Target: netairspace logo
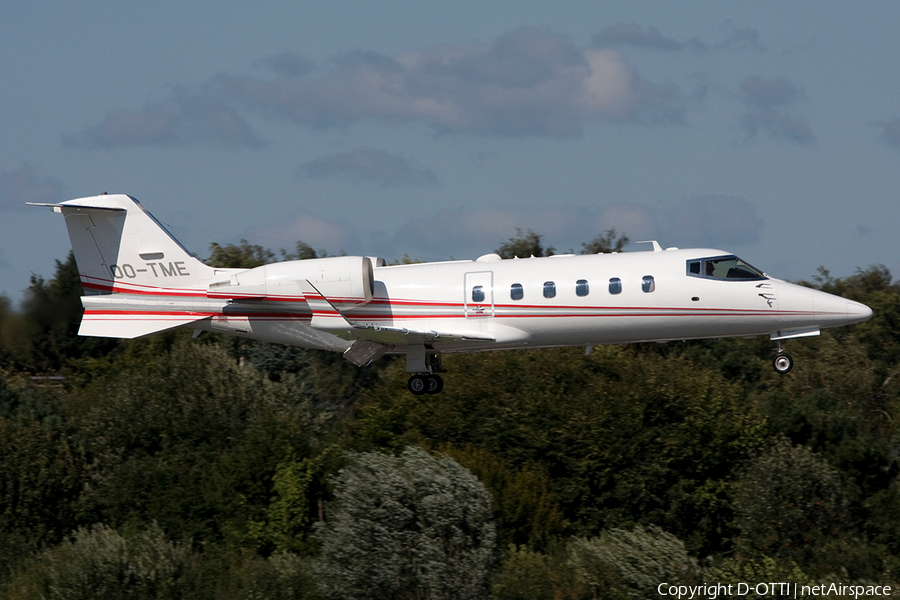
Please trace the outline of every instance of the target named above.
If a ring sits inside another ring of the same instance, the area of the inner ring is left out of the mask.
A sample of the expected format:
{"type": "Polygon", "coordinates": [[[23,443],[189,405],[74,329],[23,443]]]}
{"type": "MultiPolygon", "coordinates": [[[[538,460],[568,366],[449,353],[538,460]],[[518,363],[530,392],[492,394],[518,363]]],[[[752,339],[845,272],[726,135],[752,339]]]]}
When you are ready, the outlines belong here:
{"type": "Polygon", "coordinates": [[[745,596],[752,593],[758,596],[797,598],[822,595],[851,597],[855,600],[864,597],[891,596],[891,586],[881,586],[845,585],[838,583],[815,585],[804,585],[788,582],[768,582],[753,584],[746,583],[728,584],[707,584],[694,586],[676,585],[661,583],[656,590],[660,596],[670,596],[678,600],[691,600],[695,598],[712,600],[724,596],[745,596]]]}

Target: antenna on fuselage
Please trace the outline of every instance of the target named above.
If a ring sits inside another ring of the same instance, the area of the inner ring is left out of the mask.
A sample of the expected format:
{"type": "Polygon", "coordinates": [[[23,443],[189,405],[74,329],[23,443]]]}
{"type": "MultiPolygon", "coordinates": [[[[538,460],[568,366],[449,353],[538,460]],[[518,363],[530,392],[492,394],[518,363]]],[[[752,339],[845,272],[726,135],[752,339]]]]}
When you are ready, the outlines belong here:
{"type": "Polygon", "coordinates": [[[652,244],[653,248],[653,252],[659,252],[664,251],[658,242],[658,241],[654,240],[651,240],[647,241],[642,241],[634,242],[639,244],[642,243],[648,243],[652,244]]]}

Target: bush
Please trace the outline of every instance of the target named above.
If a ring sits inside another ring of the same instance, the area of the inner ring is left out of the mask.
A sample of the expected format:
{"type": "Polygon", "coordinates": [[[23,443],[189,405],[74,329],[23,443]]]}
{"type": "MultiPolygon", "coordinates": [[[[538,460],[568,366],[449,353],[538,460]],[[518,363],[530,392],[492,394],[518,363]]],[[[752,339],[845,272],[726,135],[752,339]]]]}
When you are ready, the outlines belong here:
{"type": "Polygon", "coordinates": [[[489,580],[495,563],[496,535],[489,496],[484,487],[470,472],[448,457],[433,457],[421,449],[408,448],[398,457],[376,453],[353,454],[336,481],[337,510],[316,534],[322,544],[322,556],[319,568],[320,583],[325,597],[348,599],[474,599],[487,597],[489,580]]]}

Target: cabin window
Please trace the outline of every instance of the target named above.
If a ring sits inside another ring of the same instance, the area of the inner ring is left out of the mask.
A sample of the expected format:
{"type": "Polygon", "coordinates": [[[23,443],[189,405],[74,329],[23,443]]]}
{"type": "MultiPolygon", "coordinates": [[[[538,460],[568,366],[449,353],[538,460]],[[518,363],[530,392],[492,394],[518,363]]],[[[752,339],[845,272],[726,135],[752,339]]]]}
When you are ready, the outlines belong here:
{"type": "Polygon", "coordinates": [[[484,302],[485,298],[485,292],[483,286],[479,285],[473,287],[472,292],[472,301],[476,303],[484,302]]]}
{"type": "Polygon", "coordinates": [[[609,293],[613,295],[620,294],[622,291],[622,283],[620,278],[611,278],[609,281],[609,293]]]}
{"type": "Polygon", "coordinates": [[[518,283],[511,284],[510,294],[511,300],[521,300],[524,296],[524,290],[522,284],[518,283]]]}
{"type": "Polygon", "coordinates": [[[584,279],[581,279],[576,281],[576,295],[580,297],[588,296],[589,292],[589,285],[588,281],[584,279]]]}
{"type": "Polygon", "coordinates": [[[543,284],[543,296],[546,298],[554,298],[556,295],[556,286],[554,281],[548,281],[543,284]]]}
{"type": "Polygon", "coordinates": [[[653,276],[648,276],[642,277],[642,291],[646,293],[651,293],[655,291],[655,281],[653,276]]]}

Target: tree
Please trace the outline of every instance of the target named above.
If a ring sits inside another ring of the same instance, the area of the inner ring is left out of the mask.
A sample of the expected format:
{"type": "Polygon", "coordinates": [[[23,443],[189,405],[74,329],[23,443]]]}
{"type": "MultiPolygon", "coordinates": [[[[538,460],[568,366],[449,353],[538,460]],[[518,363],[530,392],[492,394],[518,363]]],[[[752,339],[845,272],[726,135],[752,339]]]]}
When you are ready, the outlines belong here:
{"type": "Polygon", "coordinates": [[[153,524],[147,529],[126,537],[106,525],[99,524],[89,528],[79,528],[71,538],[37,556],[7,591],[15,598],[47,598],[51,600],[91,600],[97,598],[130,598],[136,600],[181,597],[194,579],[192,553],[189,545],[170,542],[159,527],[153,524]]]}
{"type": "Polygon", "coordinates": [[[794,446],[782,438],[767,451],[756,457],[749,465],[740,480],[734,499],[735,520],[741,532],[737,547],[744,553],[761,553],[809,564],[825,544],[837,540],[848,520],[847,501],[842,490],[839,474],[823,459],[804,446],[794,446]]]}
{"type": "Polygon", "coordinates": [[[620,252],[623,248],[631,240],[624,234],[618,235],[615,226],[601,234],[599,234],[590,242],[582,243],[582,254],[594,254],[616,252],[620,252]]]}
{"type": "MultiPolygon", "coordinates": [[[[450,355],[444,363],[448,370],[444,392],[439,396],[413,397],[400,388],[407,375],[402,364],[389,365],[383,372],[383,385],[361,393],[364,399],[354,427],[360,449],[399,448],[409,444],[451,444],[459,449],[469,445],[490,451],[513,473],[523,468],[549,474],[548,490],[574,532],[595,536],[605,528],[655,524],[681,538],[692,553],[705,554],[726,550],[731,538],[730,489],[737,475],[736,469],[761,442],[765,424],[753,404],[743,399],[740,387],[726,381],[721,374],[678,356],[666,358],[652,348],[597,346],[588,357],[578,348],[450,355]]],[[[503,536],[535,533],[520,527],[524,521],[509,520],[501,523],[516,528],[503,536]]]]}
{"type": "Polygon", "coordinates": [[[484,487],[470,472],[448,457],[433,457],[421,449],[409,447],[398,457],[376,453],[352,454],[348,463],[336,480],[337,509],[317,534],[322,544],[322,558],[319,571],[321,586],[326,597],[346,599],[474,599],[488,597],[488,582],[495,564],[496,536],[489,497],[484,487]]]}
{"type": "MultiPolygon", "coordinates": [[[[214,242],[210,244],[210,256],[205,262],[211,266],[221,268],[253,268],[278,261],[277,255],[271,250],[255,244],[251,244],[243,238],[238,245],[230,244],[223,246],[214,242]]],[[[319,258],[325,256],[324,252],[317,253],[312,247],[301,241],[296,241],[295,250],[291,252],[281,249],[281,260],[287,261],[319,258]]]]}
{"type": "Polygon", "coordinates": [[[547,473],[534,465],[524,465],[518,469],[510,469],[498,458],[486,449],[476,447],[470,444],[463,448],[456,448],[446,443],[438,448],[475,474],[490,492],[496,521],[499,529],[502,546],[520,546],[542,550],[555,538],[566,533],[569,526],[553,493],[549,489],[550,482],[547,473]]]}
{"type": "Polygon", "coordinates": [[[122,363],[81,391],[71,401],[79,429],[73,445],[86,449],[91,474],[79,503],[96,518],[117,527],[136,519],[157,521],[164,530],[207,542],[270,548],[268,540],[260,538],[256,524],[264,519],[273,496],[272,479],[279,463],[291,459],[302,460],[313,454],[324,417],[312,408],[302,383],[290,376],[277,383],[268,380],[250,367],[240,368],[220,347],[183,340],[157,358],[150,357],[142,364],[122,363]]]}
{"type": "Polygon", "coordinates": [[[603,596],[644,598],[653,596],[660,582],[667,582],[674,585],[695,583],[701,574],[697,561],[688,554],[683,543],[677,537],[651,525],[647,529],[637,525],[632,531],[612,529],[595,538],[575,538],[569,542],[569,563],[580,580],[593,590],[606,592],[603,596]]]}
{"type": "Polygon", "coordinates": [[[519,227],[515,228],[516,236],[511,238],[501,245],[495,252],[502,257],[500,258],[508,259],[517,257],[520,258],[552,256],[556,250],[552,247],[544,247],[541,240],[543,236],[528,228],[525,232],[519,227]]]}
{"type": "Polygon", "coordinates": [[[295,245],[295,252],[289,253],[283,249],[281,251],[282,259],[286,261],[297,260],[302,260],[319,258],[327,256],[324,251],[317,252],[310,246],[304,242],[298,240],[295,245]]]}
{"type": "Polygon", "coordinates": [[[513,545],[504,560],[502,569],[495,581],[493,591],[495,600],[574,600],[603,598],[613,600],[637,599],[655,597],[658,584],[665,582],[669,585],[696,584],[701,576],[697,560],[688,554],[683,543],[675,536],[652,525],[646,528],[638,526],[630,530],[612,529],[592,538],[575,537],[550,549],[546,555],[513,545]]]}
{"type": "Polygon", "coordinates": [[[214,242],[210,244],[210,256],[205,262],[211,266],[221,268],[253,268],[277,261],[275,252],[258,245],[250,244],[242,238],[239,245],[230,244],[222,246],[214,242]]]}
{"type": "Polygon", "coordinates": [[[61,369],[70,359],[88,356],[99,356],[107,353],[118,345],[118,340],[108,338],[82,337],[77,335],[83,310],[81,302],[82,288],[79,274],[73,252],[69,252],[65,261],[56,261],[56,268],[53,278],[48,281],[34,274],[22,304],[21,315],[15,328],[11,335],[14,355],[21,364],[33,372],[52,372],[61,369]]]}

